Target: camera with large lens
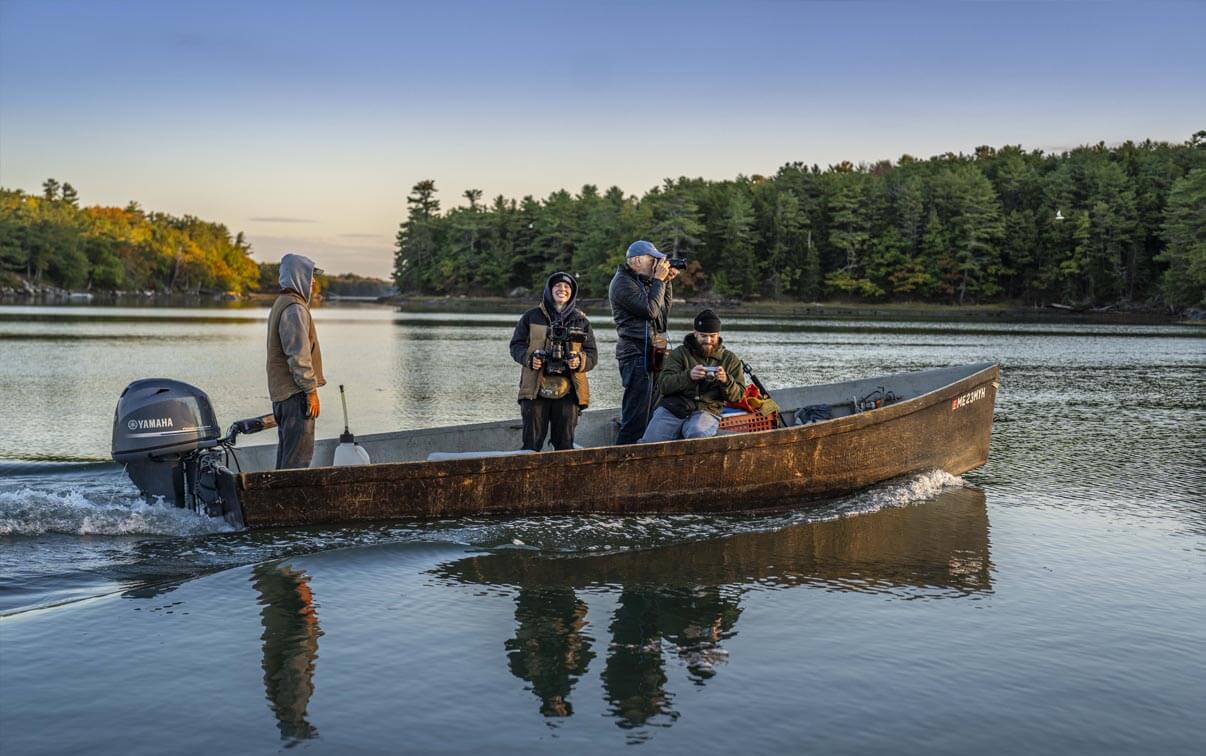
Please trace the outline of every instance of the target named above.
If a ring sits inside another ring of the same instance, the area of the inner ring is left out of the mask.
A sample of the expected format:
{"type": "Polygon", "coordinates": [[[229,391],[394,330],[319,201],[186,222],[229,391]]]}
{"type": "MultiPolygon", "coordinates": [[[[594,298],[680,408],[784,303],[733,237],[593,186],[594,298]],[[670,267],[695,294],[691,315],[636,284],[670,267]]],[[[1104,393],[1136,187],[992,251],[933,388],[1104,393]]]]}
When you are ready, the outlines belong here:
{"type": "Polygon", "coordinates": [[[668,263],[669,267],[679,270],[685,270],[688,264],[687,258],[682,256],[673,256],[668,258],[668,263]]]}
{"type": "Polygon", "coordinates": [[[572,351],[571,343],[583,344],[586,339],[586,331],[570,327],[563,323],[556,323],[550,326],[548,339],[549,347],[543,359],[543,372],[548,375],[564,375],[570,372],[568,360],[572,351]]]}

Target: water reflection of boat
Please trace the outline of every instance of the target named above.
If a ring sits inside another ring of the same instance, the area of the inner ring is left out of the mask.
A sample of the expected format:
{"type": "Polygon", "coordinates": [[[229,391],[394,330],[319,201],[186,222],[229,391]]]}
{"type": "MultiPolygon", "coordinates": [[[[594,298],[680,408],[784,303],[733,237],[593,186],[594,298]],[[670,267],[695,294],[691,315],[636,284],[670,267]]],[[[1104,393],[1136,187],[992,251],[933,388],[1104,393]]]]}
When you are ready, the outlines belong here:
{"type": "Polygon", "coordinates": [[[597,643],[584,619],[588,608],[578,590],[620,591],[608,630],[610,637],[601,678],[610,713],[622,728],[671,724],[677,718],[664,657],[667,649],[680,659],[692,684],[704,686],[729,658],[723,642],[735,635],[743,596],[748,591],[814,584],[831,590],[903,593],[910,597],[953,598],[991,590],[987,512],[983,493],[972,488],[948,491],[930,502],[829,521],[791,526],[775,532],[740,534],[721,539],[603,556],[552,556],[515,549],[465,558],[437,567],[434,574],[458,584],[505,586],[516,591],[516,636],[505,643],[512,673],[528,683],[546,717],[572,715],[571,692],[595,656],[597,643]]]}
{"type": "MultiPolygon", "coordinates": [[[[224,471],[216,487],[223,492],[220,510],[232,521],[251,527],[410,517],[438,517],[489,514],[560,514],[746,510],[780,506],[785,502],[829,497],[924,469],[941,469],[956,475],[984,464],[987,458],[999,370],[994,364],[978,364],[877,377],[837,384],[776,390],[775,399],[786,409],[824,406],[832,419],[773,430],[633,446],[614,446],[617,410],[587,411],[580,422],[578,440],[585,448],[534,455],[480,456],[488,450],[514,449],[518,442],[518,425],[511,421],[361,437],[360,441],[378,465],[271,471],[274,446],[237,449],[240,472],[224,471]],[[453,458],[429,457],[438,452],[453,452],[453,458]]],[[[333,445],[321,441],[316,449],[315,465],[330,464],[333,445]]]]}

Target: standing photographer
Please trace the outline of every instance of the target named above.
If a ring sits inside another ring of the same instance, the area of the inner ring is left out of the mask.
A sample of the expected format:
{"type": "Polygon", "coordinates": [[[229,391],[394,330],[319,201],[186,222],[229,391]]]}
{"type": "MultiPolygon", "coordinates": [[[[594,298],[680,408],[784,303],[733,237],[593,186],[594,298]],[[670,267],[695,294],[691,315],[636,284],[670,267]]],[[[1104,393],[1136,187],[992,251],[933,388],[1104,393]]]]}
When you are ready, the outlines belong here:
{"type": "Polygon", "coordinates": [[[622,402],[621,421],[617,444],[632,444],[640,439],[649,420],[654,390],[653,376],[667,350],[667,326],[671,305],[673,288],[670,282],[678,275],[678,269],[672,268],[668,259],[651,242],[640,240],[629,245],[625,263],[620,265],[609,286],[609,299],[618,335],[616,354],[624,390],[622,402]]]}
{"type": "Polygon", "coordinates": [[[559,450],[572,449],[579,412],[589,405],[589,388],[586,373],[597,364],[597,348],[590,324],[584,313],[576,307],[577,285],[572,275],[561,271],[550,276],[545,287],[541,304],[525,313],[516,326],[509,348],[513,359],[522,366],[518,395],[523,423],[523,449],[540,451],[550,430],[554,449],[559,450]]]}

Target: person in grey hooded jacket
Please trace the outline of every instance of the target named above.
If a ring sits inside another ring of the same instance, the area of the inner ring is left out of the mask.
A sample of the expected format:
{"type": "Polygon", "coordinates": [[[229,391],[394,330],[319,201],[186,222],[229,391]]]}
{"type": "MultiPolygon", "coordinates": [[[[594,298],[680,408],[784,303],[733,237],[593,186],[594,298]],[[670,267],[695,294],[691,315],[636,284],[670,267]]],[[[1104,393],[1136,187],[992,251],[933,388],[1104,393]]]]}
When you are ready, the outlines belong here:
{"type": "Polygon", "coordinates": [[[313,457],[315,420],[321,411],[317,390],[326,383],[323,375],[321,350],[309,307],[310,301],[317,291],[314,262],[307,257],[290,253],[281,258],[279,277],[281,292],[274,303],[268,320],[267,359],[268,387],[278,431],[277,469],[308,467],[313,457]]]}

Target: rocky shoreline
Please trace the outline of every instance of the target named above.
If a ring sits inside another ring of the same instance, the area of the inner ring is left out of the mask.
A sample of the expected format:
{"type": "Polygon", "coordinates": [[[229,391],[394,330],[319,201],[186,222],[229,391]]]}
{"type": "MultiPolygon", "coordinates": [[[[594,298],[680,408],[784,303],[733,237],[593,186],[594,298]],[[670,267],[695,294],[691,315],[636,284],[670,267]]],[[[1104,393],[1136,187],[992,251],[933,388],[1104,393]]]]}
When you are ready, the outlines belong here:
{"type": "Polygon", "coordinates": [[[0,304],[28,304],[51,305],[96,303],[107,304],[122,302],[135,302],[168,306],[184,302],[237,302],[244,298],[225,292],[173,293],[153,290],[133,291],[115,290],[70,290],[48,285],[36,285],[23,278],[18,278],[15,283],[10,281],[7,285],[0,283],[0,304]]]}

